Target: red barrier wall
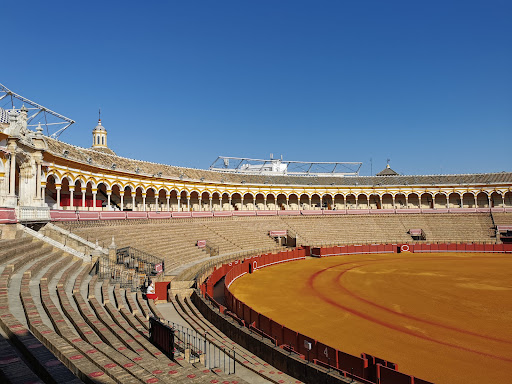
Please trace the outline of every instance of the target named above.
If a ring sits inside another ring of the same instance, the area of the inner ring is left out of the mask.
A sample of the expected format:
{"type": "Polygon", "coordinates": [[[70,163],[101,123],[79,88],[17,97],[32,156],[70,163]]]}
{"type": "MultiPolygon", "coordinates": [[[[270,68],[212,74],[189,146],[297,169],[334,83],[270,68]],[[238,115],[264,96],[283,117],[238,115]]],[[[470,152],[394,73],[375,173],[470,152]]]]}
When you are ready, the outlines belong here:
{"type": "Polygon", "coordinates": [[[141,211],[142,212],[134,211],[136,212],[130,211],[126,211],[127,219],[146,219],[147,217],[147,212],[141,211]]]}
{"type": "Polygon", "coordinates": [[[413,377],[386,367],[379,364],[377,364],[376,369],[377,373],[377,377],[380,381],[378,382],[381,384],[414,384],[413,377]]]}
{"type": "MultiPolygon", "coordinates": [[[[512,244],[482,244],[472,243],[450,244],[441,244],[417,243],[415,244],[380,244],[358,245],[339,246],[319,248],[317,247],[311,248],[311,256],[320,257],[343,255],[358,254],[385,253],[396,253],[399,248],[401,252],[421,253],[438,252],[512,252],[512,244]]],[[[298,255],[306,255],[306,248],[298,249],[298,255]]]]}
{"type": "Polygon", "coordinates": [[[256,215],[259,216],[275,216],[277,215],[277,211],[275,210],[271,211],[256,211],[256,215]]]}
{"type": "Polygon", "coordinates": [[[338,356],[337,351],[336,349],[322,343],[318,342],[317,345],[318,352],[317,355],[317,359],[326,363],[331,366],[338,367],[338,356]]]}
{"type": "Polygon", "coordinates": [[[87,211],[79,211],[78,213],[78,217],[79,221],[98,220],[99,220],[99,213],[101,212],[87,211]]]}
{"type": "Polygon", "coordinates": [[[168,291],[170,286],[170,282],[155,282],[155,293],[157,296],[157,300],[166,300],[167,302],[168,296],[168,291]]]}
{"type": "Polygon", "coordinates": [[[338,364],[338,368],[342,370],[350,373],[362,378],[366,378],[366,369],[368,366],[368,361],[360,357],[354,356],[338,350],[337,353],[338,364]]]}
{"type": "Polygon", "coordinates": [[[54,221],[76,221],[78,220],[78,216],[76,212],[75,211],[71,211],[51,210],[50,212],[50,216],[53,222],[54,221]]]}
{"type": "Polygon", "coordinates": [[[202,211],[200,212],[191,212],[191,216],[194,217],[213,217],[213,212],[209,211],[202,211]]]}
{"type": "MultiPolygon", "coordinates": [[[[308,250],[304,247],[300,247],[291,251],[282,251],[277,254],[264,254],[250,257],[243,261],[237,261],[225,264],[215,269],[205,283],[201,284],[201,292],[213,291],[213,285],[225,276],[225,301],[228,309],[235,313],[248,326],[252,324],[259,331],[276,340],[277,345],[288,345],[296,352],[309,358],[310,361],[316,360],[320,363],[329,365],[343,371],[347,377],[353,377],[357,380],[370,383],[379,380],[381,384],[403,383],[412,384],[432,384],[430,383],[398,372],[396,364],[365,354],[360,357],[345,353],[292,330],[257,312],[233,296],[229,289],[230,284],[239,277],[249,272],[249,264],[255,270],[278,263],[291,261],[305,258],[308,250]],[[306,349],[307,344],[311,346],[310,350],[306,349]]],[[[512,252],[512,244],[436,244],[421,243],[417,244],[384,244],[356,245],[316,248],[311,248],[311,255],[320,255],[372,253],[394,253],[399,249],[404,252],[444,252],[448,251],[471,252],[512,252]]]]}
{"type": "Polygon", "coordinates": [[[172,217],[172,213],[170,212],[153,212],[149,211],[151,212],[147,212],[147,217],[150,219],[168,219],[172,217]]]}
{"type": "Polygon", "coordinates": [[[232,216],[232,212],[228,211],[214,211],[213,214],[216,217],[227,217],[232,216]]]}
{"type": "Polygon", "coordinates": [[[15,209],[4,208],[0,208],[0,224],[12,224],[17,222],[16,214],[15,213],[15,209]]]}
{"type": "Polygon", "coordinates": [[[122,220],[126,219],[126,212],[120,211],[116,211],[112,212],[99,212],[99,216],[101,220],[122,220]]]}
{"type": "Polygon", "coordinates": [[[191,217],[191,212],[172,212],[172,218],[187,218],[191,217]]]}

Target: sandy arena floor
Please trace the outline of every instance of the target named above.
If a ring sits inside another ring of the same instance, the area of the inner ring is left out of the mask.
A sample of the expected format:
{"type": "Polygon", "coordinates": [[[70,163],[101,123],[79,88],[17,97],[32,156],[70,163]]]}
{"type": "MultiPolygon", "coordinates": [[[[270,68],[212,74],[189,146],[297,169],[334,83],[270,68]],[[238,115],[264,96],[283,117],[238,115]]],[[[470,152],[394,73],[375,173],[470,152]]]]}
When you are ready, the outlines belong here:
{"type": "Polygon", "coordinates": [[[471,383],[512,383],[512,255],[496,254],[417,254],[394,254],[341,256],[293,262],[266,268],[236,280],[231,287],[233,294],[257,311],[290,328],[340,350],[359,356],[363,352],[397,363],[400,371],[440,384],[471,383]]]}

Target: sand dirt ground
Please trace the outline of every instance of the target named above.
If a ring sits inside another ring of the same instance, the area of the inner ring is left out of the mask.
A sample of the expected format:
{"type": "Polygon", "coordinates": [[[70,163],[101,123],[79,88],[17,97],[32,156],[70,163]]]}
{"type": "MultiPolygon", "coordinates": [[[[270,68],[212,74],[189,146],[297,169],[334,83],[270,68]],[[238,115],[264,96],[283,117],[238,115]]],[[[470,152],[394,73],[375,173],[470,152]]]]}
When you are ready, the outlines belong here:
{"type": "Polygon", "coordinates": [[[263,269],[235,281],[230,288],[234,295],[257,311],[290,328],[340,350],[358,356],[363,352],[397,363],[400,371],[440,384],[473,383],[512,383],[512,255],[496,254],[458,254],[454,253],[424,254],[396,254],[340,256],[286,263],[263,269]]]}

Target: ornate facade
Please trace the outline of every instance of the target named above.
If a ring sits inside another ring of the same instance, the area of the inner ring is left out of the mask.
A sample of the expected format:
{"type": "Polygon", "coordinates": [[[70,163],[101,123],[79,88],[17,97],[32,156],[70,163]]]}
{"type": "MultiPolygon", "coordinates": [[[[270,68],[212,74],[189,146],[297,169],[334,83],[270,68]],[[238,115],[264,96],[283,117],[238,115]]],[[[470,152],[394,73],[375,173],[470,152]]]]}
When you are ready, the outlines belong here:
{"type": "Polygon", "coordinates": [[[40,212],[45,209],[101,211],[129,210],[138,211],[181,211],[322,210],[363,210],[449,209],[512,207],[512,173],[471,174],[465,175],[342,177],[302,177],[236,174],[170,166],[119,157],[106,146],[106,128],[99,123],[93,131],[93,148],[81,148],[44,136],[40,127],[35,133],[27,129],[27,110],[23,108],[19,111],[9,111],[9,122],[0,124],[0,206],[40,212]]]}

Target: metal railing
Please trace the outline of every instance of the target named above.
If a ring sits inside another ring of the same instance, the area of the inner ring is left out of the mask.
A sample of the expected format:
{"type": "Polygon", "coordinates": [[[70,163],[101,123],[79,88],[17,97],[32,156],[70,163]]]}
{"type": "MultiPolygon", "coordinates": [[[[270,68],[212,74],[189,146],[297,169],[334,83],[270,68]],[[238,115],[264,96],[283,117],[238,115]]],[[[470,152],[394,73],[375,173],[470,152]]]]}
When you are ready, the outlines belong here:
{"type": "Polygon", "coordinates": [[[115,263],[107,257],[99,257],[95,266],[98,279],[109,280],[111,284],[119,284],[121,288],[131,288],[132,291],[140,290],[146,279],[145,275],[140,275],[131,270],[127,270],[122,266],[115,263]]]}
{"type": "Polygon", "coordinates": [[[134,270],[138,273],[142,273],[148,276],[154,276],[164,272],[165,268],[164,260],[163,259],[132,247],[123,247],[116,250],[117,263],[125,266],[126,268],[134,270]]]}
{"type": "Polygon", "coordinates": [[[174,331],[174,342],[175,344],[174,355],[181,354],[190,363],[202,362],[207,369],[222,369],[224,373],[231,374],[236,374],[236,353],[234,349],[225,348],[221,348],[211,341],[213,338],[206,332],[202,334],[194,330],[176,323],[166,320],[160,319],[161,322],[170,326],[174,331]]]}
{"type": "Polygon", "coordinates": [[[212,242],[207,240],[206,242],[205,249],[206,252],[210,257],[214,256],[218,256],[220,253],[219,246],[216,245],[212,242]]]}

